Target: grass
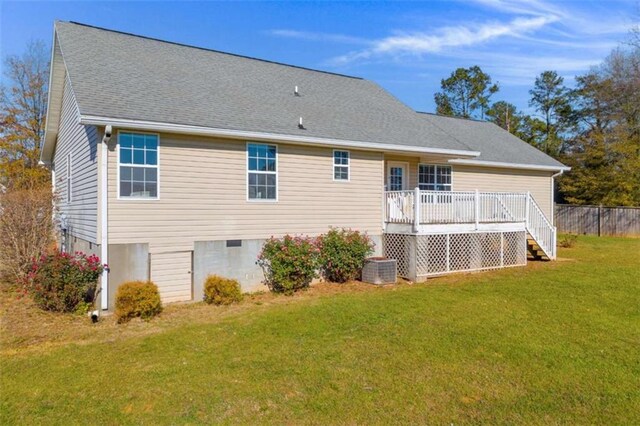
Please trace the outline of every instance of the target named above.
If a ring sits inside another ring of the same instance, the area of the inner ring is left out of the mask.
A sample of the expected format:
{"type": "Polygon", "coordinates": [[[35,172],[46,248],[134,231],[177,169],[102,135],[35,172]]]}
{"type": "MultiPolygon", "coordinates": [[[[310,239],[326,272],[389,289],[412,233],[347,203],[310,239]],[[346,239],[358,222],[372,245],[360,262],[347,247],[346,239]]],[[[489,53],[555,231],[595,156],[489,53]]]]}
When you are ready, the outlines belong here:
{"type": "Polygon", "coordinates": [[[0,421],[9,424],[55,423],[148,424],[248,423],[305,424],[419,423],[440,424],[496,423],[539,424],[640,424],[640,240],[580,237],[573,249],[561,249],[559,262],[531,264],[524,268],[434,279],[424,284],[377,288],[356,283],[345,286],[324,284],[292,298],[260,294],[232,307],[215,307],[198,304],[170,306],[156,321],[117,325],[110,318],[93,327],[85,320],[34,311],[26,301],[3,296],[0,421]]]}

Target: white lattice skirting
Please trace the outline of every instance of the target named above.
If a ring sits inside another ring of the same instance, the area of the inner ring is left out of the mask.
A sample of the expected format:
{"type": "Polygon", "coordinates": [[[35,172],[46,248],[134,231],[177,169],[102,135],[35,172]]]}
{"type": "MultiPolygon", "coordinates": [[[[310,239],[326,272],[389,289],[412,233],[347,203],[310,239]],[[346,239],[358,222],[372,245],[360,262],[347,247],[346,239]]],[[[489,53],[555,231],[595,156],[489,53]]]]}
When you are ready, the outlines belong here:
{"type": "Polygon", "coordinates": [[[482,232],[421,235],[403,234],[384,234],[383,239],[384,256],[397,260],[398,275],[414,281],[418,281],[427,277],[456,272],[475,271],[525,265],[527,260],[526,237],[526,231],[509,232],[482,232]]]}

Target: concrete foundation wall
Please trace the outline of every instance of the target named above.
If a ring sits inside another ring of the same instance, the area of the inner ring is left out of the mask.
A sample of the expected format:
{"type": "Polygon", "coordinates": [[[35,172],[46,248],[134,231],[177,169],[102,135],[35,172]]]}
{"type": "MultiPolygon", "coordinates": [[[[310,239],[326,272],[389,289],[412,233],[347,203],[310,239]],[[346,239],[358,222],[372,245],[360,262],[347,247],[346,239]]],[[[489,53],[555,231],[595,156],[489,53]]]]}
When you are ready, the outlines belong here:
{"type": "MultiPolygon", "coordinates": [[[[262,270],[256,263],[257,257],[260,252],[265,241],[263,238],[254,240],[242,240],[239,246],[228,246],[227,240],[215,241],[199,241],[194,243],[193,265],[194,301],[202,301],[204,281],[208,275],[214,274],[238,280],[244,292],[264,291],[269,290],[263,282],[264,276],[262,270]]],[[[374,252],[375,257],[382,255],[382,235],[370,236],[375,245],[374,252]]]]}
{"type": "Polygon", "coordinates": [[[227,240],[213,241],[196,241],[194,245],[193,266],[194,300],[199,301],[203,299],[203,286],[207,275],[214,274],[238,280],[244,292],[266,290],[268,288],[262,283],[263,277],[262,269],[255,262],[265,240],[261,239],[254,240],[241,240],[239,247],[228,247],[227,240]]]}
{"type": "Polygon", "coordinates": [[[128,281],[139,280],[145,281],[149,279],[149,248],[148,244],[140,243],[132,244],[109,244],[108,249],[109,266],[108,287],[108,310],[114,309],[116,291],[121,284],[128,281]]]}
{"type": "Polygon", "coordinates": [[[68,245],[68,252],[73,253],[77,251],[83,252],[88,255],[93,255],[100,256],[100,245],[91,242],[75,236],[70,235],[67,237],[68,245]]]}

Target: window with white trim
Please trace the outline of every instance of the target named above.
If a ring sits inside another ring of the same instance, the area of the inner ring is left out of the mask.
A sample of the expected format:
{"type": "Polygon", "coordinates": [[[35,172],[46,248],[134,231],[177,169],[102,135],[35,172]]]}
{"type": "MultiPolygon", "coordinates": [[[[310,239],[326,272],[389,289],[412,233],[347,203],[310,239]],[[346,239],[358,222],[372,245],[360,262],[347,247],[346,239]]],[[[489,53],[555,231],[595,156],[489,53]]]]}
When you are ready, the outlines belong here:
{"type": "Polygon", "coordinates": [[[247,164],[248,200],[277,200],[277,147],[274,145],[251,143],[247,143],[247,164]]]}
{"type": "Polygon", "coordinates": [[[124,198],[133,198],[154,199],[158,198],[158,153],[159,139],[158,135],[152,134],[147,134],[123,132],[119,132],[118,137],[119,151],[118,155],[119,177],[119,197],[124,198]]]}
{"type": "Polygon", "coordinates": [[[334,171],[333,175],[335,181],[349,181],[350,177],[350,155],[349,151],[333,150],[333,159],[334,171]]]}
{"type": "Polygon", "coordinates": [[[72,201],[72,155],[70,152],[67,156],[66,171],[66,199],[67,203],[73,202],[72,201]]]}
{"type": "Polygon", "coordinates": [[[421,190],[438,191],[452,191],[452,173],[451,166],[435,165],[431,165],[419,164],[419,187],[421,190]]]}

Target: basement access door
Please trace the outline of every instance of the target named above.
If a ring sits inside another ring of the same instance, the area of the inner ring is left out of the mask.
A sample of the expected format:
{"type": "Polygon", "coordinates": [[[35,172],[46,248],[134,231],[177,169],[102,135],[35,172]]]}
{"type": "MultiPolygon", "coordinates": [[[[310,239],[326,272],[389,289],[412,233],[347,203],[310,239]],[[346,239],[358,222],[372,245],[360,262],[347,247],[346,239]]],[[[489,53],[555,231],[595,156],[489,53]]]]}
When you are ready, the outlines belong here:
{"type": "Polygon", "coordinates": [[[150,278],[158,287],[163,303],[167,302],[188,301],[193,299],[193,281],[192,277],[193,251],[175,251],[173,252],[154,253],[150,254],[150,278]]]}

